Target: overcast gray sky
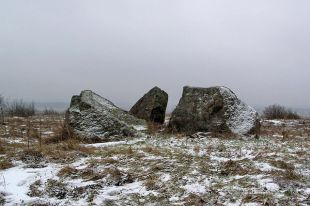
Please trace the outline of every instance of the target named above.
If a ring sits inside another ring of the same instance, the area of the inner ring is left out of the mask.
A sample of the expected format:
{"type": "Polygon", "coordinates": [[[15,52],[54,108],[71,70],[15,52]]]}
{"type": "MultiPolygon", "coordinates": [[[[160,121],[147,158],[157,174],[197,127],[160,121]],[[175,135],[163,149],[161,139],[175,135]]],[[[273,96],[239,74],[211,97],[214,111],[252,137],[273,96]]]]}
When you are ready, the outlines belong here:
{"type": "Polygon", "coordinates": [[[170,108],[177,104],[184,85],[207,87],[217,85],[229,86],[241,99],[252,105],[263,105],[278,103],[289,106],[310,108],[310,0],[160,0],[11,0],[0,0],[0,94],[13,98],[22,98],[27,101],[56,101],[65,102],[70,100],[71,96],[85,89],[91,89],[122,107],[127,108],[134,104],[144,93],[156,85],[167,91],[170,96],[170,108]]]}

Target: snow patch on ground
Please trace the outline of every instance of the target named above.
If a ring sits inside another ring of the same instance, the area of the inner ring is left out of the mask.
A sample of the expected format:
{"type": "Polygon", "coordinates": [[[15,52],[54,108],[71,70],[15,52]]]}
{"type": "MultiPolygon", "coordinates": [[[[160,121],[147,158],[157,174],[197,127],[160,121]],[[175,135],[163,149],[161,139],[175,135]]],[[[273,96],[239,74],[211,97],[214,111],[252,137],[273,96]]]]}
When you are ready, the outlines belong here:
{"type": "Polygon", "coordinates": [[[146,131],[147,129],[147,127],[143,125],[134,125],[133,128],[138,131],[146,131]]]}
{"type": "Polygon", "coordinates": [[[264,122],[267,122],[273,124],[277,126],[284,124],[285,123],[281,120],[264,120],[264,122]]]}
{"type": "Polygon", "coordinates": [[[203,185],[199,183],[191,183],[193,184],[188,184],[182,187],[183,188],[189,193],[198,194],[204,194],[206,191],[205,185],[203,185]]]}
{"type": "Polygon", "coordinates": [[[84,144],[84,146],[89,147],[101,148],[110,147],[121,145],[130,145],[145,141],[145,138],[138,138],[140,139],[136,139],[128,141],[120,141],[110,142],[100,143],[88,144],[84,144]]]}
{"type": "Polygon", "coordinates": [[[127,184],[123,186],[117,186],[107,187],[101,190],[100,189],[100,194],[98,195],[94,201],[94,203],[99,205],[102,204],[102,200],[118,200],[119,198],[119,196],[124,196],[130,194],[134,194],[134,193],[138,194],[142,196],[146,196],[150,194],[152,194],[156,196],[159,193],[151,191],[147,191],[145,187],[143,186],[143,182],[135,182],[133,183],[127,184]]]}
{"type": "Polygon", "coordinates": [[[277,169],[277,168],[274,167],[267,163],[261,162],[257,163],[255,163],[255,166],[262,171],[266,171],[266,172],[277,169]]]}
{"type": "Polygon", "coordinates": [[[8,195],[6,197],[9,202],[13,205],[15,204],[19,205],[19,204],[35,200],[37,198],[28,197],[27,192],[29,191],[29,187],[34,181],[38,180],[42,180],[44,181],[51,178],[55,178],[56,175],[59,170],[59,166],[51,164],[44,168],[24,168],[24,165],[19,162],[20,166],[14,167],[0,172],[0,192],[3,192],[8,195]]]}
{"type": "Polygon", "coordinates": [[[267,190],[273,192],[274,192],[278,191],[280,187],[279,186],[278,184],[274,183],[272,179],[266,178],[268,179],[264,179],[258,180],[258,183],[267,190]]]}

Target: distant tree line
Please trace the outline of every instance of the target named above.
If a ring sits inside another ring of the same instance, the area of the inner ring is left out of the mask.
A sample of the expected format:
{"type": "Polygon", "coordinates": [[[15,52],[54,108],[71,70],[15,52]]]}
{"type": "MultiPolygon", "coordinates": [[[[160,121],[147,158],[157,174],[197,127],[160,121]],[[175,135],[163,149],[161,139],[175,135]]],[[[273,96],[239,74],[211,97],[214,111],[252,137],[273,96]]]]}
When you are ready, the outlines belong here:
{"type": "Polygon", "coordinates": [[[263,112],[263,117],[267,119],[299,119],[302,117],[299,115],[295,112],[290,109],[288,109],[283,106],[276,104],[272,105],[271,105],[265,108],[263,112]]]}
{"type": "Polygon", "coordinates": [[[4,116],[9,116],[14,117],[12,116],[27,117],[32,116],[36,114],[36,111],[35,106],[33,102],[29,103],[27,103],[22,100],[5,101],[4,97],[2,96],[0,96],[0,107],[1,115],[2,119],[4,116]]]}
{"type": "Polygon", "coordinates": [[[2,96],[0,94],[0,122],[4,123],[4,117],[11,117],[15,116],[20,117],[28,117],[33,116],[37,114],[44,115],[58,115],[61,113],[57,111],[54,111],[56,110],[50,108],[46,108],[42,111],[38,111],[35,106],[34,102],[26,102],[21,99],[17,100],[13,100],[11,101],[7,100],[2,96]]]}

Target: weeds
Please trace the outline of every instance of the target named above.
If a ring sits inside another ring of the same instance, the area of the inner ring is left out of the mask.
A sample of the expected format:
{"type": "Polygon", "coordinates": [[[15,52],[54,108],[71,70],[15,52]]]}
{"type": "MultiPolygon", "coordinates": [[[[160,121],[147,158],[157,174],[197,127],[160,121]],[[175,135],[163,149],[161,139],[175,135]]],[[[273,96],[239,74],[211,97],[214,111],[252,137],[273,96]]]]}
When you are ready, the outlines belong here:
{"type": "Polygon", "coordinates": [[[13,165],[11,161],[6,158],[2,159],[0,161],[0,170],[3,170],[13,167],[13,165]]]}
{"type": "Polygon", "coordinates": [[[289,170],[294,170],[295,168],[293,164],[288,163],[281,160],[272,160],[268,161],[270,162],[272,166],[282,169],[289,170]]]}
{"type": "Polygon", "coordinates": [[[145,186],[147,190],[154,190],[158,189],[157,182],[158,182],[158,178],[154,175],[149,175],[151,176],[148,176],[146,180],[144,182],[144,186],[145,186]]]}
{"type": "Polygon", "coordinates": [[[63,167],[58,173],[57,176],[62,177],[68,177],[72,175],[77,174],[78,170],[74,168],[69,166],[67,166],[63,167]]]}
{"type": "Polygon", "coordinates": [[[247,171],[241,167],[239,163],[236,161],[229,160],[229,161],[222,163],[221,167],[220,168],[220,174],[224,176],[234,175],[238,174],[239,175],[243,175],[247,174],[247,171]]]}

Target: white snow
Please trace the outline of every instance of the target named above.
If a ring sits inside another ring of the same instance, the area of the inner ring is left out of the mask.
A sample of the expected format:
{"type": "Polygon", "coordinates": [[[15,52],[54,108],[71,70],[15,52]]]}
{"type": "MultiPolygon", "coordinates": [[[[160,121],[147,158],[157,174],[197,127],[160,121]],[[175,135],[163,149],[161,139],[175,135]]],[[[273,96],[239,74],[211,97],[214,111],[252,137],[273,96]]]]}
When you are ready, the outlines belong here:
{"type": "Polygon", "coordinates": [[[266,171],[267,172],[273,170],[278,168],[276,168],[267,163],[261,162],[257,163],[255,163],[255,166],[262,171],[266,171]]]}
{"type": "Polygon", "coordinates": [[[144,125],[134,125],[133,128],[138,131],[146,131],[147,129],[148,128],[144,125]]]}
{"type": "Polygon", "coordinates": [[[273,182],[273,180],[269,178],[265,179],[258,180],[258,183],[263,187],[267,189],[268,191],[275,192],[279,190],[279,185],[273,182]]]}
{"type": "Polygon", "coordinates": [[[238,99],[236,95],[229,89],[225,87],[220,87],[220,90],[221,94],[225,100],[225,101],[229,102],[233,102],[237,99],[239,100],[239,104],[230,104],[234,106],[228,106],[226,111],[226,115],[230,117],[227,121],[228,126],[231,130],[233,133],[241,135],[247,134],[253,127],[255,125],[258,113],[251,107],[247,105],[238,99]]]}
{"type": "Polygon", "coordinates": [[[11,168],[0,172],[0,192],[3,192],[8,195],[6,196],[7,200],[11,204],[19,204],[33,200],[35,199],[27,195],[30,185],[38,179],[42,180],[46,180],[52,178],[54,178],[59,170],[58,166],[51,164],[44,168],[23,168],[24,164],[20,164],[20,166],[11,168]]]}
{"type": "Polygon", "coordinates": [[[205,193],[206,189],[204,185],[197,183],[191,183],[193,184],[188,184],[182,187],[183,188],[189,193],[200,194],[201,194],[205,193]]]}
{"type": "Polygon", "coordinates": [[[102,200],[118,200],[119,198],[119,196],[136,193],[142,196],[146,196],[150,194],[157,195],[159,195],[155,192],[151,191],[147,191],[145,187],[143,186],[143,182],[135,182],[133,183],[128,184],[121,186],[115,186],[107,187],[101,190],[99,194],[94,201],[94,203],[100,205],[102,204],[102,200]]]}
{"type": "Polygon", "coordinates": [[[52,131],[46,131],[41,134],[46,135],[51,135],[55,133],[52,131]]]}
{"type": "Polygon", "coordinates": [[[246,204],[242,204],[242,206],[261,206],[261,204],[257,203],[244,203],[246,204]]]}
{"type": "Polygon", "coordinates": [[[284,122],[280,120],[263,120],[266,122],[273,123],[271,124],[278,125],[282,125],[284,122]]]}
{"type": "Polygon", "coordinates": [[[169,201],[172,202],[176,202],[180,200],[181,199],[177,196],[173,196],[169,198],[169,201]]]}
{"type": "Polygon", "coordinates": [[[166,173],[162,175],[161,180],[161,181],[166,182],[170,180],[171,180],[171,175],[167,173],[166,173]]]}
{"type": "Polygon", "coordinates": [[[138,138],[140,139],[135,139],[127,141],[118,141],[112,142],[98,143],[90,144],[86,144],[83,146],[89,147],[102,148],[115,146],[120,145],[129,145],[136,144],[136,143],[145,141],[145,138],[138,138]]]}
{"type": "Polygon", "coordinates": [[[126,144],[126,141],[119,141],[115,142],[111,142],[99,143],[90,144],[86,144],[83,146],[89,147],[93,147],[97,148],[101,147],[105,148],[103,147],[109,147],[119,145],[126,144]]]}

